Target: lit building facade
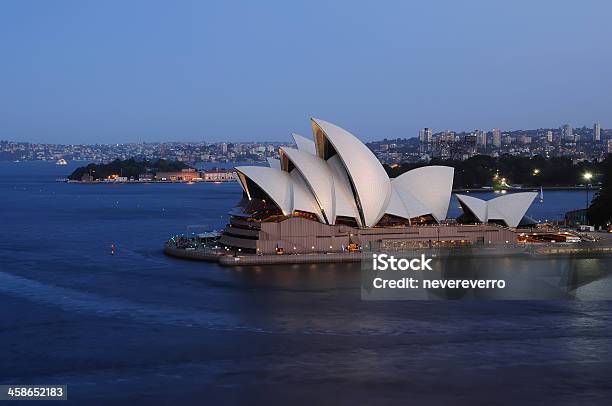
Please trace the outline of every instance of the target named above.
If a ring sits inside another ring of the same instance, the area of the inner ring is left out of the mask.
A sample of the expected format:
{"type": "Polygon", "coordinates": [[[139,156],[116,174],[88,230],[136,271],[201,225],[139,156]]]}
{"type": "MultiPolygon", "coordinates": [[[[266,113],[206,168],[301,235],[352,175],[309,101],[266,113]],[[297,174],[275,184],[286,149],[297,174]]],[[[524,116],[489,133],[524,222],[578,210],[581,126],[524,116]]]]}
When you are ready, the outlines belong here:
{"type": "Polygon", "coordinates": [[[243,191],[243,198],[231,212],[230,222],[222,234],[220,242],[226,246],[256,253],[267,254],[280,251],[284,253],[338,252],[357,247],[375,248],[396,244],[416,246],[439,244],[505,243],[516,240],[512,227],[516,227],[514,217],[526,211],[525,199],[513,198],[496,205],[498,214],[512,213],[512,217],[503,224],[487,218],[477,218],[469,224],[450,224],[446,219],[453,186],[454,168],[445,166],[428,166],[417,168],[390,179],[373,152],[351,133],[332,123],[312,118],[313,139],[294,134],[296,148],[281,147],[279,151],[280,159],[269,160],[269,166],[242,166],[236,168],[237,176],[243,191]],[[500,208],[506,203],[517,207],[507,212],[500,208]]]}

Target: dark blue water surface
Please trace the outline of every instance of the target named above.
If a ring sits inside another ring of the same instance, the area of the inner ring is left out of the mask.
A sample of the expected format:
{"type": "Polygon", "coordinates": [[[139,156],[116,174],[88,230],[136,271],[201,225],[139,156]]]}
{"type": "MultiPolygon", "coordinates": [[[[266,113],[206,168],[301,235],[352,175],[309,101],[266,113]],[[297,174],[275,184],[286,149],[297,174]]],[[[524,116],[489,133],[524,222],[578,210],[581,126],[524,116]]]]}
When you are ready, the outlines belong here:
{"type": "MultiPolygon", "coordinates": [[[[67,384],[72,404],[144,403],[161,404],[269,403],[273,402],[355,404],[373,403],[440,404],[609,404],[612,400],[612,326],[609,302],[564,301],[554,302],[453,301],[443,302],[361,302],[359,264],[260,267],[229,269],[212,264],[171,259],[162,254],[162,244],[169,235],[194,229],[187,227],[219,228],[227,221],[226,213],[242,196],[237,184],[194,184],[86,185],[55,183],[55,177],[67,175],[73,168],[44,163],[0,163],[0,347],[0,383],[29,384],[67,384]],[[110,255],[110,244],[117,244],[117,254],[110,255]]],[[[561,217],[563,212],[584,206],[585,192],[545,192],[545,204],[534,203],[530,213],[538,219],[561,217]]],[[[455,202],[451,203],[451,214],[457,213],[455,202]]]]}

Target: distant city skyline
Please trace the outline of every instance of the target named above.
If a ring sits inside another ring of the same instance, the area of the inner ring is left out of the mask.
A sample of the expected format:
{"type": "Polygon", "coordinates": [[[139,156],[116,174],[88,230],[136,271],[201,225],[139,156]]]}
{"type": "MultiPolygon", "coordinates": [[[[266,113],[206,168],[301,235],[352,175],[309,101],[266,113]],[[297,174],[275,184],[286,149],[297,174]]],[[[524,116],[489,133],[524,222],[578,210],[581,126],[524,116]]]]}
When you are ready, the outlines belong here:
{"type": "MultiPolygon", "coordinates": [[[[596,123],[591,127],[578,127],[574,130],[572,126],[567,124],[560,128],[525,129],[505,131],[494,129],[490,131],[476,130],[467,132],[447,130],[434,133],[431,128],[421,128],[418,137],[373,140],[366,143],[382,162],[390,165],[406,162],[428,162],[432,159],[466,160],[476,155],[488,155],[496,157],[506,154],[527,157],[541,156],[546,158],[565,157],[577,161],[603,161],[612,151],[612,129],[604,129],[596,123]]],[[[201,162],[266,162],[270,158],[278,158],[277,147],[293,145],[293,140],[279,141],[218,142],[214,143],[198,142],[166,142],[93,144],[49,144],[20,142],[0,140],[0,161],[30,161],[34,160],[51,161],[70,160],[104,162],[135,157],[139,159],[155,159],[162,158],[194,163],[201,162]]]]}
{"type": "Polygon", "coordinates": [[[610,2],[563,3],[548,1],[537,2],[437,1],[415,4],[396,1],[381,3],[363,2],[237,2],[158,1],[54,2],[6,0],[0,14],[0,139],[43,143],[76,144],[185,141],[222,141],[289,140],[291,131],[309,133],[308,116],[336,122],[365,140],[418,137],[420,128],[476,130],[560,127],[567,123],[576,126],[612,125],[607,97],[612,89],[612,50],[609,46],[612,28],[606,19],[612,10],[610,2]]]}
{"type": "MultiPolygon", "coordinates": [[[[569,123],[557,126],[547,126],[536,128],[507,128],[509,129],[497,128],[483,129],[476,127],[465,129],[454,129],[450,128],[442,129],[438,129],[430,127],[425,127],[418,129],[416,134],[401,135],[397,137],[391,137],[383,135],[366,140],[366,142],[376,142],[387,139],[389,140],[398,139],[417,139],[422,142],[431,142],[432,136],[443,133],[466,134],[473,133],[476,137],[480,137],[480,145],[483,141],[483,135],[488,134],[492,134],[491,142],[494,142],[495,138],[505,133],[524,132],[530,132],[542,130],[558,130],[565,139],[565,133],[570,127],[572,136],[575,135],[575,130],[583,130],[592,131],[593,135],[594,141],[601,141],[601,131],[610,131],[612,128],[603,127],[600,122],[595,122],[591,125],[582,124],[575,127],[569,123]]],[[[0,142],[14,142],[38,144],[63,145],[105,145],[154,144],[189,143],[197,144],[199,143],[210,144],[237,143],[246,144],[250,143],[257,144],[281,144],[292,143],[293,139],[290,131],[286,136],[280,139],[232,139],[210,140],[205,138],[197,139],[175,139],[169,138],[158,140],[135,141],[129,140],[114,142],[55,142],[24,140],[13,139],[0,137],[0,142]]],[[[309,131],[302,134],[310,135],[309,131]]]]}

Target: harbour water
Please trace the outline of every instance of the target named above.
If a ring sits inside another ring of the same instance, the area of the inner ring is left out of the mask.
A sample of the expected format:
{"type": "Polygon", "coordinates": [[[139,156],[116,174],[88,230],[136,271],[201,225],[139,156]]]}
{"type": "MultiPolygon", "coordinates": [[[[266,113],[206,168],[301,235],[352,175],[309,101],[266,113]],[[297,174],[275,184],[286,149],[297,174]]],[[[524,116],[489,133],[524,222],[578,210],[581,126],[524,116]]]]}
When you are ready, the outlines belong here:
{"type": "MultiPolygon", "coordinates": [[[[191,230],[188,226],[216,229],[226,223],[228,210],[240,199],[238,184],[192,184],[88,185],[57,183],[55,178],[67,175],[75,165],[59,166],[49,163],[0,163],[0,344],[3,349],[0,384],[67,384],[71,404],[132,403],[137,400],[157,404],[232,402],[276,402],[348,404],[374,402],[469,404],[544,404],[609,404],[612,400],[612,326],[610,301],[441,301],[367,302],[360,299],[360,264],[337,264],[265,267],[222,268],[214,264],[176,260],[162,255],[162,244],[170,235],[191,230]]],[[[584,207],[585,191],[545,191],[545,203],[534,203],[528,214],[537,219],[559,218],[565,211],[584,207]]],[[[450,215],[457,214],[456,202],[451,203],[450,215]]]]}

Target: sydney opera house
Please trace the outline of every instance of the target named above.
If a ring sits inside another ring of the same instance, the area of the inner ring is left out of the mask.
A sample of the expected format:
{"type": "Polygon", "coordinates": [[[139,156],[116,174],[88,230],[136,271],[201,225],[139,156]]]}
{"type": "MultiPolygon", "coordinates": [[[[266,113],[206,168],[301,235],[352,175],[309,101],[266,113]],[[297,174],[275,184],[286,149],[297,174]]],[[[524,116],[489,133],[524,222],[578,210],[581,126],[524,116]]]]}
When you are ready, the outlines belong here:
{"type": "Polygon", "coordinates": [[[221,235],[220,243],[232,249],[259,254],[287,253],[334,252],[364,249],[395,249],[440,245],[485,244],[504,244],[516,241],[516,228],[528,224],[531,220],[524,215],[535,197],[535,192],[509,194],[487,201],[464,195],[456,196],[464,213],[457,221],[446,220],[453,186],[454,168],[444,166],[430,166],[414,169],[394,178],[389,178],[384,168],[370,149],[351,133],[331,123],[312,118],[313,140],[294,134],[296,148],[282,147],[279,152],[280,159],[269,159],[269,167],[253,166],[236,167],[244,197],[231,212],[230,222],[221,235]]]}

